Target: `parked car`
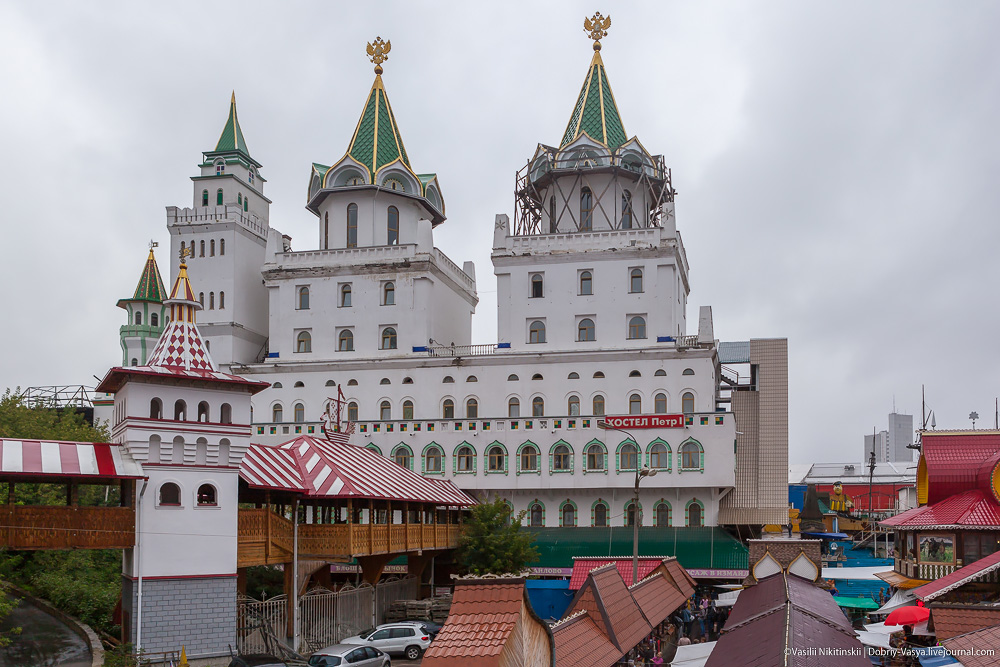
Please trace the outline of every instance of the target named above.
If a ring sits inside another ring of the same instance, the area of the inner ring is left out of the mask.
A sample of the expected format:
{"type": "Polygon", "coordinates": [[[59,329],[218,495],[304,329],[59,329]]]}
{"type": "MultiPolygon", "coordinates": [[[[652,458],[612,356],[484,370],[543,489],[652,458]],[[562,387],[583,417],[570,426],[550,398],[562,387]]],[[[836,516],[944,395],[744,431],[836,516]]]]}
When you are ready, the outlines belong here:
{"type": "Polygon", "coordinates": [[[390,657],[383,652],[370,646],[362,646],[343,644],[338,644],[323,648],[317,651],[309,658],[308,665],[312,667],[390,667],[390,657]]]}
{"type": "Polygon", "coordinates": [[[410,660],[417,660],[429,646],[432,638],[422,622],[404,622],[380,625],[373,630],[367,630],[359,635],[342,640],[343,644],[372,646],[391,655],[401,655],[410,660]]]}
{"type": "Polygon", "coordinates": [[[443,626],[442,624],[422,619],[407,619],[396,623],[414,624],[421,627],[423,631],[430,635],[432,641],[434,640],[443,626]]]}

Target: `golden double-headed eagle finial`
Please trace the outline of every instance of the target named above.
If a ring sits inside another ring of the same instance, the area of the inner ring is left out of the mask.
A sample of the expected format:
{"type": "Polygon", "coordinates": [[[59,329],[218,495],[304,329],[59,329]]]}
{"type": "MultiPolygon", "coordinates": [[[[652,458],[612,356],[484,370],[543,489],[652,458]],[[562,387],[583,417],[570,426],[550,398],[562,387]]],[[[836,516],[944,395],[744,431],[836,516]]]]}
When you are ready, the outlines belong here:
{"type": "Polygon", "coordinates": [[[381,75],[383,71],[381,64],[388,59],[388,54],[391,49],[391,41],[383,41],[379,35],[374,42],[367,43],[367,52],[372,63],[376,64],[375,71],[376,75],[381,75]]]}
{"type": "Polygon", "coordinates": [[[593,47],[595,51],[600,51],[601,45],[599,40],[607,35],[607,31],[611,24],[611,20],[610,16],[604,17],[600,12],[596,12],[593,17],[584,19],[584,30],[594,42],[593,47]]]}

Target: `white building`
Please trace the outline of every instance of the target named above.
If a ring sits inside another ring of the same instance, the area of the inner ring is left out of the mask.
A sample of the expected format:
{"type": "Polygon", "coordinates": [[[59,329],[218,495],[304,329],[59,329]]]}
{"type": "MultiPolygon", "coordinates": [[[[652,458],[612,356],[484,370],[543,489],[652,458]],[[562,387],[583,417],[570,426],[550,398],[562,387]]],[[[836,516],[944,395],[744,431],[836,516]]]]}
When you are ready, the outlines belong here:
{"type": "Polygon", "coordinates": [[[463,489],[504,497],[536,527],[598,527],[628,523],[636,466],[654,467],[658,474],[642,481],[639,506],[644,526],[681,527],[733,524],[784,523],[787,504],[787,343],[782,339],[732,343],[721,357],[710,306],[700,308],[698,326],[688,335],[689,266],[675,220],[670,170],[624,130],[597,43],[566,132],[557,146],[539,144],[529,165],[517,175],[515,216],[495,215],[492,261],[498,287],[498,343],[471,345],[471,319],[477,304],[475,266],[453,262],[433,244],[445,221],[445,197],[434,173],[417,173],[407,153],[383,83],[379,42],[373,47],[376,76],[355,129],[340,160],[311,166],[306,206],[317,218],[317,240],[309,250],[291,250],[289,239],[270,227],[259,162],[250,157],[236,114],[235,98],[219,145],[204,154],[191,208],[167,208],[173,252],[192,247],[191,283],[203,310],[201,327],[221,368],[272,384],[253,398],[253,438],[274,445],[302,433],[316,433],[328,400],[343,390],[350,419],[358,425],[354,439],[423,474],[451,479],[463,489]],[[671,426],[606,432],[597,426],[605,415],[676,415],[671,426]],[[724,361],[751,368],[744,381],[722,377],[724,361]]]}
{"type": "Polygon", "coordinates": [[[869,435],[865,436],[864,460],[868,461],[874,446],[876,462],[880,463],[889,462],[913,462],[913,450],[909,447],[913,446],[913,416],[893,412],[888,415],[888,429],[869,435]]]}

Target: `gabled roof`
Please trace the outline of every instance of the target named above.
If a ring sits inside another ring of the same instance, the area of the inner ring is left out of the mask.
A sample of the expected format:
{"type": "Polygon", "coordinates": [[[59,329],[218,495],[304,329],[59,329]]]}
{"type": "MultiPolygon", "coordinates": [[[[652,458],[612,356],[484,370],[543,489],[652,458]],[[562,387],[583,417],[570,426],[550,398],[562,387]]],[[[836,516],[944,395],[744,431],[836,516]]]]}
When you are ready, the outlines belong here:
{"type": "Polygon", "coordinates": [[[879,525],[901,528],[992,528],[1000,527],[1000,506],[991,498],[978,489],[972,489],[946,498],[936,503],[915,508],[881,521],[879,525]]]}
{"type": "Polygon", "coordinates": [[[610,641],[623,653],[629,650],[651,631],[651,627],[635,600],[630,593],[615,564],[609,564],[591,571],[587,579],[572,601],[567,613],[571,614],[583,609],[600,618],[595,618],[596,622],[607,634],[610,641]]]}
{"type": "Polygon", "coordinates": [[[380,168],[398,159],[409,169],[410,163],[383,84],[381,75],[377,74],[348,149],[346,153],[368,169],[370,178],[374,179],[375,174],[380,168]]]}
{"type": "Polygon", "coordinates": [[[939,578],[913,590],[913,594],[920,600],[931,601],[946,593],[972,581],[977,581],[1000,568],[1000,550],[992,554],[975,561],[939,578]]]}
{"type": "Polygon", "coordinates": [[[994,625],[979,630],[947,639],[942,642],[943,647],[960,659],[961,663],[964,667],[994,667],[997,661],[996,654],[997,647],[1000,646],[1000,625],[994,625]]]}
{"type": "Polygon", "coordinates": [[[556,665],[571,665],[575,667],[584,667],[588,665],[614,665],[622,654],[597,625],[591,615],[584,610],[580,610],[573,615],[562,620],[553,626],[553,634],[557,637],[556,646],[556,665]]]}
{"type": "Polygon", "coordinates": [[[595,52],[563,137],[560,147],[566,146],[585,134],[595,141],[611,149],[617,148],[628,140],[609,82],[600,51],[595,52]]]}
{"type": "MultiPolygon", "coordinates": [[[[633,570],[631,557],[611,557],[605,558],[573,557],[573,570],[568,590],[579,590],[585,582],[590,571],[614,562],[626,585],[633,585],[632,576],[633,570]]],[[[662,563],[664,557],[641,557],[639,561],[639,579],[642,580],[662,563]]]]}
{"type": "Polygon", "coordinates": [[[144,474],[141,467],[132,457],[126,448],[115,444],[79,442],[0,439],[0,474],[20,474],[26,477],[53,476],[78,478],[83,477],[113,479],[142,478],[144,474]]]}
{"type": "Polygon", "coordinates": [[[241,152],[248,157],[250,156],[238,119],[236,107],[235,92],[233,92],[231,99],[231,104],[228,117],[225,125],[214,152],[219,152],[236,151],[241,152]]]}
{"type": "Polygon", "coordinates": [[[154,251],[150,249],[148,257],[132,299],[123,299],[118,302],[118,307],[123,307],[127,301],[139,301],[155,303],[162,303],[166,297],[166,290],[154,256],[154,251]]]}

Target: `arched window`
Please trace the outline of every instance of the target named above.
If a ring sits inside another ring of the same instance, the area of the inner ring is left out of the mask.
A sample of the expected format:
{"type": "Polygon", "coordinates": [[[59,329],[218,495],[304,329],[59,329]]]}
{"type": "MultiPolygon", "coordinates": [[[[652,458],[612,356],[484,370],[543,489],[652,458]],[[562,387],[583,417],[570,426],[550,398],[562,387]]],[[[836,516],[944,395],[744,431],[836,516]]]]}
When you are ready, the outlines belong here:
{"type": "Polygon", "coordinates": [[[477,400],[473,398],[468,398],[466,405],[466,419],[474,419],[478,418],[478,404],[477,400]]]}
{"type": "Polygon", "coordinates": [[[202,206],[206,208],[209,204],[209,193],[207,189],[205,189],[202,193],[202,206]]]}
{"type": "Polygon", "coordinates": [[[631,370],[628,377],[633,378],[642,377],[641,371],[637,370],[631,370]]]}
{"type": "Polygon", "coordinates": [[[215,307],[215,296],[214,292],[210,292],[209,295],[209,309],[214,311],[215,307]]]}
{"type": "Polygon", "coordinates": [[[153,327],[159,327],[158,322],[159,318],[157,313],[154,313],[150,314],[150,325],[153,327]]]}
{"type": "Polygon", "coordinates": [[[661,377],[665,377],[667,374],[665,370],[663,369],[657,369],[654,374],[654,376],[661,377]]]}
{"type": "Polygon", "coordinates": [[[225,171],[225,162],[221,157],[214,162],[214,164],[216,171],[216,175],[222,175],[225,171]]]}
{"type": "Polygon", "coordinates": [[[540,321],[535,321],[531,323],[529,330],[529,343],[545,343],[545,324],[540,321]]]}
{"type": "Polygon", "coordinates": [[[594,416],[603,416],[605,413],[605,400],[603,395],[595,395],[593,399],[593,412],[592,410],[594,416]]]}
{"type": "Polygon", "coordinates": [[[135,367],[138,366],[138,359],[136,358],[132,358],[131,362],[131,366],[135,367]]]}
{"type": "Polygon", "coordinates": [[[352,288],[350,284],[345,284],[341,286],[340,295],[340,307],[351,307],[352,297],[352,288]]]}
{"type": "MultiPolygon", "coordinates": [[[[228,439],[223,438],[220,441],[218,453],[218,461],[219,465],[229,465],[231,444],[228,439]]],[[[252,420],[252,414],[251,416],[251,422],[252,420]]]]}
{"type": "Polygon", "coordinates": [[[397,338],[396,331],[393,327],[388,327],[383,330],[381,337],[381,349],[385,350],[396,349],[397,347],[397,338]]]}
{"type": "Polygon", "coordinates": [[[474,453],[471,447],[467,446],[461,446],[457,451],[455,456],[456,460],[457,471],[462,472],[472,472],[475,470],[474,453]]]}
{"type": "Polygon", "coordinates": [[[323,249],[329,249],[329,212],[326,212],[324,216],[323,239],[323,249]]]}
{"type": "Polygon", "coordinates": [[[225,254],[225,239],[220,239],[219,242],[219,252],[220,256],[224,256],[225,254]]]}
{"type": "Polygon", "coordinates": [[[532,399],[532,416],[537,417],[544,416],[544,399],[541,397],[536,397],[532,399]]]}
{"type": "Polygon", "coordinates": [[[454,419],[454,401],[451,399],[445,399],[442,406],[442,419],[454,419]]]}
{"type": "Polygon", "coordinates": [[[219,206],[223,205],[223,191],[220,187],[217,191],[217,205],[219,206]]]}
{"type": "Polygon", "coordinates": [[[662,501],[656,505],[655,512],[655,525],[658,527],[668,527],[672,525],[671,508],[669,503],[665,501],[662,501]]]}
{"type": "Polygon", "coordinates": [[[556,198],[552,196],[549,201],[549,233],[554,234],[558,232],[557,226],[556,203],[556,198]]]}
{"type": "MultiPolygon", "coordinates": [[[[186,257],[186,243],[182,241],[181,246],[181,255],[182,257],[186,257]]],[[[191,253],[193,256],[193,243],[191,253]]]]}
{"type": "Polygon", "coordinates": [[[641,401],[641,396],[636,393],[629,396],[629,414],[642,414],[641,401]]]}
{"type": "Polygon", "coordinates": [[[199,302],[202,307],[204,307],[205,303],[204,293],[200,291],[199,296],[199,302]]]}
{"type": "Polygon", "coordinates": [[[502,447],[498,446],[494,446],[489,449],[487,454],[488,458],[487,463],[488,471],[493,472],[504,472],[506,469],[506,455],[502,447]]]}
{"type": "Polygon", "coordinates": [[[303,423],[305,420],[305,409],[303,403],[299,402],[294,405],[293,412],[294,423],[303,423]]]}
{"type": "Polygon", "coordinates": [[[605,378],[605,374],[601,371],[595,371],[593,375],[593,378],[597,379],[601,379],[605,378]]]}
{"type": "Polygon", "coordinates": [[[210,250],[210,256],[214,257],[215,255],[215,246],[216,244],[214,239],[213,238],[210,242],[209,246],[210,250]]]}
{"type": "MultiPolygon", "coordinates": [[[[636,507],[634,501],[630,501],[626,506],[625,515],[625,526],[630,527],[634,526],[636,523],[636,507]]],[[[641,515],[641,505],[639,511],[639,525],[642,526],[641,515]]]]}
{"type": "Polygon", "coordinates": [[[637,469],[638,455],[638,450],[636,445],[630,442],[626,442],[619,447],[619,470],[626,470],[631,471],[637,469]]]}
{"type": "Polygon", "coordinates": [[[690,368],[686,368],[682,373],[682,375],[687,376],[692,376],[696,375],[694,370],[690,368]]]}
{"type": "Polygon", "coordinates": [[[630,318],[628,330],[628,339],[646,339],[646,323],[644,318],[640,316],[630,318]]]}
{"type": "Polygon", "coordinates": [[[474,375],[470,375],[466,378],[466,382],[470,382],[475,383],[473,382],[478,382],[478,377],[474,375]]]}
{"type": "Polygon", "coordinates": [[[531,298],[543,298],[543,276],[540,274],[533,274],[530,279],[531,287],[531,298]]]}
{"type": "Polygon", "coordinates": [[[310,294],[308,286],[301,286],[298,291],[298,296],[297,309],[304,310],[310,308],[310,294]]]}
{"type": "Polygon", "coordinates": [[[587,187],[582,187],[580,197],[580,210],[581,218],[580,231],[591,231],[593,228],[593,213],[594,205],[592,191],[587,187]]]}
{"type": "Polygon", "coordinates": [[[185,401],[181,400],[176,400],[174,408],[174,420],[179,421],[186,421],[186,405],[185,401]]]}
{"type": "Polygon", "coordinates": [[[283,407],[279,404],[275,404],[272,409],[272,423],[283,423],[283,407]]]}
{"type": "Polygon", "coordinates": [[[391,206],[388,208],[387,219],[387,245],[397,245],[399,242],[399,214],[398,210],[395,206],[391,206]]]}
{"type": "Polygon", "coordinates": [[[643,274],[642,269],[636,268],[630,270],[629,293],[639,293],[643,292],[643,274]]]}
{"type": "Polygon", "coordinates": [[[150,402],[150,419],[162,419],[162,401],[158,398],[153,398],[150,402]]]}
{"type": "Polygon", "coordinates": [[[685,392],[682,396],[682,413],[688,414],[693,413],[695,409],[694,406],[694,397],[693,393],[689,392],[685,392]]]}
{"type": "Polygon", "coordinates": [[[588,318],[583,318],[578,325],[578,341],[594,341],[596,338],[594,321],[588,318]]]}
{"type": "Polygon", "coordinates": [[[225,293],[220,291],[219,296],[219,309],[224,309],[225,307],[224,294],[225,293]]]}
{"type": "Polygon", "coordinates": [[[355,402],[349,402],[347,409],[347,420],[350,422],[358,422],[358,404],[355,402]]]}
{"type": "Polygon", "coordinates": [[[391,420],[391,405],[389,401],[382,401],[380,404],[380,420],[386,421],[391,420]]]}
{"type": "Polygon", "coordinates": [[[231,405],[227,403],[223,403],[220,408],[220,423],[225,424],[232,424],[232,409],[231,405]]]}
{"type": "Polygon", "coordinates": [[[209,421],[209,405],[206,401],[201,401],[198,405],[197,421],[203,423],[209,421]]]}
{"type": "Polygon", "coordinates": [[[581,379],[578,373],[574,371],[575,372],[570,372],[567,377],[567,379],[573,380],[577,379],[581,379]]]}
{"type": "Polygon", "coordinates": [[[606,452],[604,447],[600,444],[596,442],[589,445],[586,450],[586,466],[588,471],[597,472],[605,470],[605,464],[606,452]]]}
{"type": "Polygon", "coordinates": [[[201,257],[205,257],[206,244],[204,240],[199,241],[199,251],[200,249],[199,256],[201,257]]]}
{"type": "Polygon", "coordinates": [[[568,398],[568,404],[567,404],[569,416],[576,416],[580,415],[580,400],[578,396],[573,395],[568,398]]]}
{"type": "Polygon", "coordinates": [[[217,506],[217,496],[216,489],[213,485],[205,483],[199,486],[197,494],[197,506],[217,506]]]}
{"type": "Polygon", "coordinates": [[[243,202],[243,208],[244,212],[248,212],[248,207],[249,199],[250,198],[246,197],[243,202]]]}
{"type": "Polygon", "coordinates": [[[517,381],[519,380],[519,376],[515,374],[511,374],[509,375],[508,376],[507,381],[517,381]]]}
{"type": "Polygon", "coordinates": [[[248,170],[248,180],[249,184],[253,185],[255,176],[253,169],[248,170]]]}
{"type": "Polygon", "coordinates": [[[442,381],[442,383],[454,383],[454,378],[451,376],[445,376],[442,381]]]}
{"type": "Polygon", "coordinates": [[[353,333],[349,330],[344,329],[340,333],[338,339],[338,350],[344,352],[354,350],[354,342],[353,333]]]}
{"type": "Polygon", "coordinates": [[[561,505],[560,512],[561,527],[575,527],[577,523],[576,517],[577,513],[575,505],[573,505],[571,501],[567,500],[561,505]]]}
{"type": "Polygon", "coordinates": [[[608,527],[608,506],[602,501],[597,501],[593,508],[593,518],[592,523],[594,527],[608,527]]]}
{"type": "Polygon", "coordinates": [[[657,442],[650,447],[649,452],[649,464],[650,468],[659,469],[669,469],[670,465],[669,460],[669,451],[666,445],[661,442],[657,442]]]}
{"type": "Polygon", "coordinates": [[[703,527],[703,508],[700,502],[694,499],[687,505],[687,527],[703,527]]]}
{"type": "Polygon", "coordinates": [[[579,284],[579,295],[593,295],[593,282],[592,273],[589,271],[583,271],[580,273],[579,284]]]}
{"type": "Polygon", "coordinates": [[[701,449],[697,442],[689,441],[682,445],[679,452],[680,458],[681,468],[687,470],[699,470],[701,467],[701,449]]]}
{"type": "Polygon", "coordinates": [[[570,471],[572,467],[572,456],[571,451],[567,445],[563,444],[558,444],[552,451],[552,469],[555,471],[570,471]]]}
{"type": "Polygon", "coordinates": [[[137,311],[134,315],[134,324],[137,325],[141,325],[142,323],[142,313],[137,311]]]}
{"type": "Polygon", "coordinates": [[[666,414],[667,410],[667,399],[666,394],[662,393],[657,393],[654,398],[654,412],[657,414],[666,414]]]}
{"type": "Polygon", "coordinates": [[[443,472],[443,453],[439,447],[432,446],[427,449],[425,456],[425,471],[429,473],[438,473],[443,472]]]}
{"type": "Polygon", "coordinates": [[[621,197],[621,229],[631,229],[633,226],[632,193],[628,190],[624,190],[621,197]]]}
{"type": "Polygon", "coordinates": [[[538,502],[534,502],[529,509],[529,527],[544,527],[544,507],[538,502]]]}
{"type": "Polygon", "coordinates": [[[520,453],[520,470],[523,472],[535,472],[539,470],[538,465],[538,449],[534,446],[529,444],[522,446],[520,453]]]}
{"type": "Polygon", "coordinates": [[[412,470],[412,453],[408,447],[401,444],[395,448],[392,455],[393,461],[398,465],[409,470],[412,470]]]}
{"type": "Polygon", "coordinates": [[[178,485],[172,482],[168,482],[161,485],[159,492],[159,504],[166,506],[180,506],[180,489],[178,485]]]}
{"type": "Polygon", "coordinates": [[[395,305],[395,296],[394,283],[391,281],[387,281],[383,287],[383,294],[382,305],[395,305]]]}
{"type": "Polygon", "coordinates": [[[352,202],[347,209],[346,248],[356,248],[358,244],[358,206],[352,202]]]}
{"type": "Polygon", "coordinates": [[[296,341],[296,353],[307,353],[311,352],[311,337],[310,333],[306,331],[303,331],[298,334],[296,341]]]}
{"type": "Polygon", "coordinates": [[[508,418],[518,418],[520,415],[520,405],[519,398],[514,397],[509,400],[508,405],[508,418]]]}
{"type": "Polygon", "coordinates": [[[403,420],[413,420],[414,407],[413,402],[409,400],[405,400],[403,404],[403,420]]]}

